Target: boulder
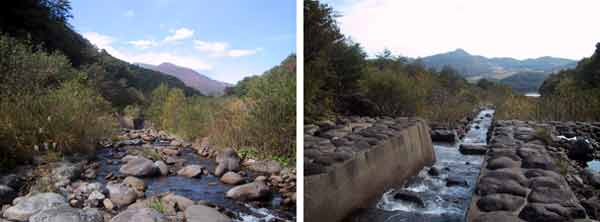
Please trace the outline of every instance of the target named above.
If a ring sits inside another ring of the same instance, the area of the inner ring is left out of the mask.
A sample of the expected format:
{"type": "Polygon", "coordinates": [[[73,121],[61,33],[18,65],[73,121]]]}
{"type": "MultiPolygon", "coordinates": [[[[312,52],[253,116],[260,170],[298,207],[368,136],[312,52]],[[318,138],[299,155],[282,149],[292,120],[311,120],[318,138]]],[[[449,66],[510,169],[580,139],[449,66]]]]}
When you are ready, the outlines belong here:
{"type": "Polygon", "coordinates": [[[417,207],[422,208],[426,207],[425,203],[418,193],[410,191],[400,190],[393,192],[393,198],[396,200],[407,202],[417,206],[417,207]]]}
{"type": "Polygon", "coordinates": [[[137,156],[136,158],[132,158],[125,164],[120,168],[119,172],[122,174],[130,176],[140,176],[138,177],[155,176],[158,171],[157,167],[152,160],[145,158],[146,157],[137,156]]]}
{"type": "Polygon", "coordinates": [[[166,217],[157,211],[151,208],[131,208],[133,209],[128,209],[120,213],[111,219],[110,222],[129,222],[133,221],[138,222],[163,222],[167,221],[166,217]]]}
{"type": "Polygon", "coordinates": [[[439,169],[436,167],[433,166],[427,171],[428,175],[433,176],[438,176],[440,173],[439,169]]]}
{"type": "Polygon", "coordinates": [[[274,160],[263,160],[261,161],[256,161],[248,165],[248,168],[252,171],[260,173],[271,174],[279,173],[280,172],[282,168],[279,162],[278,162],[274,160]]]}
{"type": "Polygon", "coordinates": [[[143,192],[145,190],[146,186],[143,180],[140,179],[132,176],[127,176],[123,181],[123,183],[134,189],[138,191],[142,191],[143,192]]]}
{"type": "Polygon", "coordinates": [[[60,186],[68,184],[70,181],[76,179],[80,177],[82,172],[83,172],[83,165],[79,163],[78,164],[69,162],[67,161],[63,161],[61,162],[55,163],[52,172],[52,177],[53,181],[57,181],[57,182],[60,186]]]}
{"type": "Polygon", "coordinates": [[[158,169],[161,175],[161,176],[165,176],[168,175],[168,167],[164,162],[159,160],[154,163],[158,169]]]}
{"type": "Polygon", "coordinates": [[[93,208],[81,209],[72,208],[67,206],[62,206],[60,207],[47,209],[43,210],[29,218],[29,222],[103,222],[104,220],[102,213],[97,209],[93,208]]]}
{"type": "Polygon", "coordinates": [[[459,146],[459,150],[461,154],[468,155],[485,155],[487,151],[487,147],[484,145],[463,144],[462,144],[459,146]]]}
{"type": "Polygon", "coordinates": [[[189,206],[185,211],[185,217],[187,220],[187,222],[231,222],[232,220],[215,209],[207,206],[201,205],[192,205],[194,206],[189,206]]]}
{"type": "Polygon", "coordinates": [[[12,188],[8,186],[2,185],[0,185],[0,205],[8,204],[12,203],[13,199],[17,197],[17,191],[16,191],[12,188]]]}
{"type": "Polygon", "coordinates": [[[109,192],[109,197],[112,203],[116,205],[118,207],[122,207],[128,205],[132,203],[136,200],[138,196],[135,190],[123,183],[118,183],[116,184],[107,184],[107,188],[109,192]]]}
{"type": "Polygon", "coordinates": [[[520,167],[521,163],[518,161],[516,161],[509,157],[505,156],[499,156],[488,161],[486,168],[493,170],[505,168],[516,168],[520,167]]]}
{"type": "Polygon", "coordinates": [[[567,154],[570,159],[584,161],[589,161],[593,159],[594,159],[594,148],[592,144],[588,139],[578,138],[577,140],[572,143],[568,150],[567,154]]]}
{"type": "Polygon", "coordinates": [[[236,185],[242,183],[244,180],[244,178],[240,175],[238,173],[232,172],[226,172],[220,179],[220,181],[226,184],[236,185]]]}
{"type": "Polygon", "coordinates": [[[585,218],[586,216],[585,210],[582,208],[572,208],[563,206],[557,203],[553,204],[549,204],[529,203],[523,208],[519,214],[519,217],[527,221],[534,222],[558,222],[571,221],[575,219],[581,218],[585,218]]]}
{"type": "Polygon", "coordinates": [[[446,142],[453,143],[457,141],[457,134],[455,130],[441,129],[435,129],[431,131],[431,137],[432,141],[439,142],[446,142]]]}
{"type": "Polygon", "coordinates": [[[198,178],[202,176],[202,173],[205,169],[205,167],[200,165],[188,165],[179,170],[177,173],[179,176],[183,176],[191,178],[198,178]]]}
{"type": "Polygon", "coordinates": [[[185,211],[188,207],[194,205],[194,201],[191,200],[185,197],[173,194],[168,194],[162,198],[162,201],[169,202],[167,203],[172,203],[177,208],[181,211],[185,211]]]}
{"type": "Polygon", "coordinates": [[[255,180],[254,182],[242,185],[237,186],[232,188],[226,192],[226,197],[241,201],[262,199],[266,197],[270,194],[270,189],[263,180],[255,180]]]}
{"type": "Polygon", "coordinates": [[[219,152],[219,153],[216,158],[217,166],[215,170],[215,174],[216,176],[220,176],[229,171],[238,171],[240,167],[240,162],[241,160],[233,148],[226,148],[219,152]]]}
{"type": "Polygon", "coordinates": [[[52,208],[63,206],[68,206],[68,205],[64,197],[58,194],[54,193],[41,193],[28,197],[20,198],[15,205],[5,210],[3,216],[9,220],[20,221],[27,221],[32,216],[36,214],[41,211],[52,208]]]}

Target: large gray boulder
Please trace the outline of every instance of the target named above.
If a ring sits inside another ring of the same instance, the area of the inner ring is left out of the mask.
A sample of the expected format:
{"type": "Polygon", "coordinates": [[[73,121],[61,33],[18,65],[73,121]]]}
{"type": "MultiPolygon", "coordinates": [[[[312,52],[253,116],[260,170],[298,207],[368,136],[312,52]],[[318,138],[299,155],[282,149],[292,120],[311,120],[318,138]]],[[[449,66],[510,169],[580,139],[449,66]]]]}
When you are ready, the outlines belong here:
{"type": "Polygon", "coordinates": [[[137,157],[129,159],[126,164],[125,164],[120,168],[119,172],[122,174],[130,176],[137,176],[142,177],[153,176],[157,174],[159,170],[152,160],[145,158],[146,157],[137,156],[137,157]]]}
{"type": "Polygon", "coordinates": [[[108,189],[109,193],[109,197],[113,204],[114,204],[119,207],[125,206],[130,204],[134,202],[137,198],[138,195],[137,195],[136,191],[125,184],[121,183],[116,183],[118,184],[109,184],[105,187],[108,189]]]}
{"type": "Polygon", "coordinates": [[[232,220],[215,209],[207,206],[201,205],[192,205],[194,206],[189,206],[185,211],[185,217],[187,220],[187,222],[228,222],[232,221],[232,220]]]}
{"type": "Polygon", "coordinates": [[[29,222],[103,222],[104,220],[102,213],[98,209],[94,208],[80,209],[72,208],[68,206],[62,206],[60,207],[47,209],[43,210],[29,218],[29,222]]]}
{"type": "Polygon", "coordinates": [[[133,222],[131,221],[140,222],[163,222],[167,221],[166,217],[159,212],[151,208],[132,208],[124,211],[120,213],[111,219],[110,222],[133,222]]]}
{"type": "Polygon", "coordinates": [[[268,196],[270,192],[269,188],[263,180],[259,180],[251,183],[246,184],[237,186],[232,188],[226,192],[226,197],[241,201],[250,200],[262,199],[268,196]]]}
{"type": "Polygon", "coordinates": [[[29,197],[25,197],[21,199],[13,206],[7,209],[4,212],[3,216],[9,220],[20,221],[27,221],[32,216],[39,212],[47,209],[59,207],[68,205],[64,197],[58,194],[54,193],[40,193],[29,197]]]}
{"type": "Polygon", "coordinates": [[[461,154],[468,155],[485,155],[487,151],[487,147],[484,145],[463,144],[462,144],[459,147],[459,151],[461,154]]]}
{"type": "Polygon", "coordinates": [[[244,178],[240,175],[238,173],[232,172],[226,172],[220,179],[220,181],[226,184],[236,185],[242,183],[244,180],[244,178]]]}
{"type": "Polygon", "coordinates": [[[216,176],[220,176],[229,171],[238,171],[240,168],[240,162],[241,160],[233,148],[225,148],[225,149],[218,153],[217,157],[216,158],[217,166],[214,173],[216,176]]]}

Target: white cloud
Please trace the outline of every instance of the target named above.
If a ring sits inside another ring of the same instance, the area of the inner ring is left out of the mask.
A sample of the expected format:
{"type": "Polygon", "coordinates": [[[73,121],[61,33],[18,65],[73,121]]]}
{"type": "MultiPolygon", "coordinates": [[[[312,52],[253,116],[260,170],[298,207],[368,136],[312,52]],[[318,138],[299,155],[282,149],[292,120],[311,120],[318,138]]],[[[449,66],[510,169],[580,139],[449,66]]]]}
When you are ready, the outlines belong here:
{"type": "Polygon", "coordinates": [[[202,52],[207,52],[210,56],[217,57],[241,57],[246,56],[253,55],[257,53],[262,50],[262,48],[252,49],[229,49],[229,44],[225,42],[210,42],[195,40],[194,43],[196,49],[202,52]]]}
{"type": "Polygon", "coordinates": [[[166,42],[172,42],[188,38],[192,37],[194,33],[194,30],[186,28],[180,28],[172,32],[172,35],[166,37],[163,41],[166,42]]]}
{"type": "Polygon", "coordinates": [[[132,10],[127,10],[124,14],[124,16],[129,17],[133,17],[135,16],[135,12],[132,10]]]}
{"type": "Polygon", "coordinates": [[[225,42],[208,42],[196,40],[195,42],[194,40],[195,48],[203,52],[208,52],[212,54],[221,54],[225,52],[229,46],[229,44],[225,42]]]}
{"type": "Polygon", "coordinates": [[[251,50],[245,49],[235,49],[233,50],[229,50],[227,54],[230,57],[239,57],[253,55],[257,53],[261,49],[255,49],[251,50]]]}
{"type": "Polygon", "coordinates": [[[148,48],[157,46],[158,44],[156,41],[152,40],[138,40],[134,41],[129,41],[128,43],[142,49],[146,49],[148,48]]]}
{"type": "Polygon", "coordinates": [[[363,46],[370,55],[388,48],[395,53],[413,57],[429,55],[461,48],[473,53],[488,56],[507,56],[519,58],[528,58],[548,55],[578,59],[584,56],[590,56],[600,35],[600,29],[593,29],[598,18],[597,10],[600,6],[600,1],[551,1],[533,0],[529,1],[515,0],[493,1],[469,0],[348,0],[327,0],[343,16],[339,18],[341,30],[363,46]]]}
{"type": "MultiPolygon", "coordinates": [[[[113,56],[131,63],[144,63],[156,65],[165,62],[167,62],[194,69],[199,70],[212,70],[212,65],[198,58],[191,56],[179,55],[175,53],[163,52],[154,52],[136,53],[118,49],[113,46],[114,38],[109,36],[100,34],[95,32],[87,32],[82,35],[99,49],[103,49],[113,56]]],[[[137,42],[136,40],[131,42],[137,42]]],[[[128,42],[132,44],[134,43],[128,42]]]]}

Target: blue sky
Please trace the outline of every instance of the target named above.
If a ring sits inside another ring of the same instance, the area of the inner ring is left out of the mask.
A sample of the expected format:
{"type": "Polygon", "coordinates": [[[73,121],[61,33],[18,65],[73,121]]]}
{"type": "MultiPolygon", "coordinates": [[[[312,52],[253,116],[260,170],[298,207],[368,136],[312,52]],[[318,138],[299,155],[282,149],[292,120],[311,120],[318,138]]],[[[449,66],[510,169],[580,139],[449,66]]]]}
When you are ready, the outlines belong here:
{"type": "Polygon", "coordinates": [[[164,61],[191,68],[216,80],[234,83],[246,76],[260,74],[279,63],[291,53],[295,53],[296,31],[296,0],[262,0],[258,1],[236,0],[214,1],[210,0],[104,0],[100,1],[75,0],[71,2],[73,18],[70,22],[76,30],[98,47],[105,49],[114,56],[129,62],[140,62],[158,65],[164,61]]]}

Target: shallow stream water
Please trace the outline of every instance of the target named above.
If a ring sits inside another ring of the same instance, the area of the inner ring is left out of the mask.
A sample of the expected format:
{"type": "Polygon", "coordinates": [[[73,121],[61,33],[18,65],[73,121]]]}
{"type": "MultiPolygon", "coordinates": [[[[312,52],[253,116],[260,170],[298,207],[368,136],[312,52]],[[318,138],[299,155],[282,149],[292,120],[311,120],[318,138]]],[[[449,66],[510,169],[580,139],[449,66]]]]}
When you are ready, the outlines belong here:
{"type": "Polygon", "coordinates": [[[439,175],[431,176],[428,172],[431,167],[426,167],[420,171],[418,175],[410,179],[404,184],[393,189],[387,190],[373,207],[361,210],[352,215],[348,221],[383,221],[387,222],[436,221],[464,221],[464,217],[472,196],[481,167],[483,156],[473,155],[464,155],[460,153],[458,148],[461,143],[468,144],[487,144],[487,131],[491,127],[494,110],[482,110],[474,120],[467,134],[461,142],[454,144],[434,143],[434,149],[436,157],[436,162],[432,167],[439,169],[439,175]],[[395,199],[393,194],[398,190],[416,192],[425,204],[424,208],[413,203],[395,199]],[[449,177],[459,181],[466,181],[467,186],[445,186],[449,177]]]}
{"type": "MultiPolygon", "coordinates": [[[[234,186],[221,183],[218,178],[213,175],[203,176],[200,178],[190,178],[173,175],[158,177],[142,178],[146,184],[145,196],[149,197],[168,192],[172,192],[190,199],[196,201],[202,200],[226,209],[229,212],[237,216],[239,221],[249,222],[270,221],[286,221],[295,219],[295,209],[285,209],[281,207],[282,199],[280,193],[274,193],[270,201],[254,202],[247,203],[235,201],[225,197],[225,193],[234,186]]],[[[116,163],[109,164],[107,160],[118,160],[113,158],[113,152],[121,152],[127,149],[135,149],[142,146],[132,146],[124,149],[122,148],[117,150],[110,148],[100,150],[98,154],[100,166],[97,176],[97,181],[105,184],[107,182],[105,178],[108,174],[119,175],[119,169],[121,165],[116,163]]],[[[198,155],[191,149],[185,147],[180,157],[185,160],[185,165],[194,164],[202,165],[208,168],[209,172],[214,172],[216,165],[215,160],[203,158],[198,155]]],[[[246,181],[251,183],[252,174],[250,171],[246,171],[246,181]]]]}

